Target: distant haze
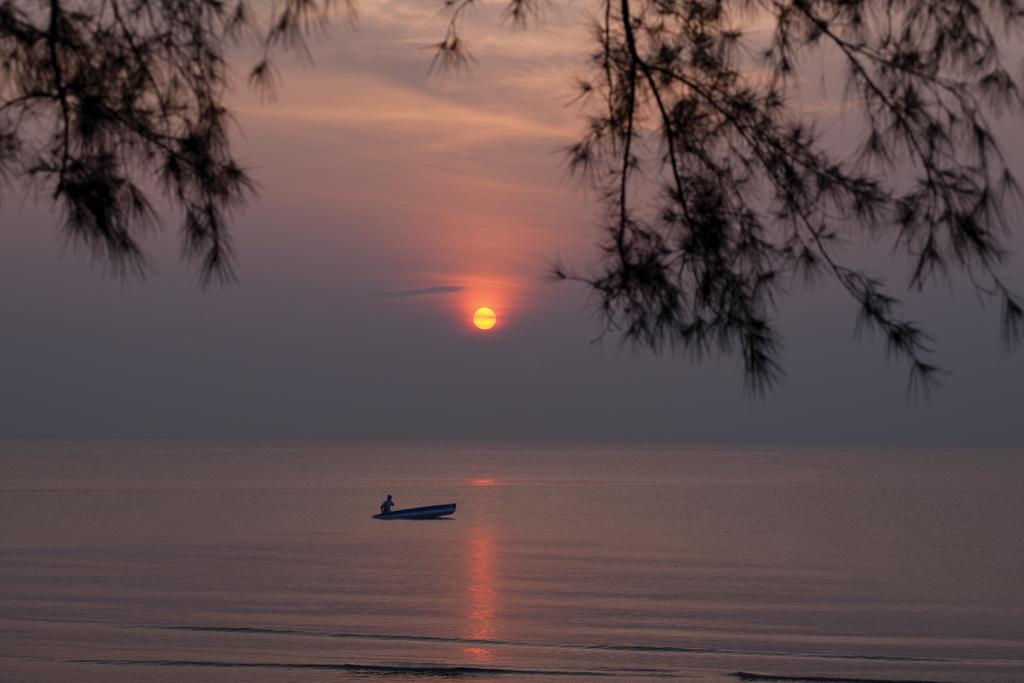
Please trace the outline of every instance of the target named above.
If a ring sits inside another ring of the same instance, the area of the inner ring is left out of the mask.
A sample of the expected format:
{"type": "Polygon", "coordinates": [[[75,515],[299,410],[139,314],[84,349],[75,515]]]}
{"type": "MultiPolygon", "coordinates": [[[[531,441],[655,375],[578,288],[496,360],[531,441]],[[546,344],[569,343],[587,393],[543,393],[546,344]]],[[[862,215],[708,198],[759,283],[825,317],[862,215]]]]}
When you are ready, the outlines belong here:
{"type": "MultiPolygon", "coordinates": [[[[527,32],[501,28],[491,8],[481,8],[470,28],[477,63],[463,79],[427,79],[428,53],[418,48],[440,35],[433,6],[401,1],[365,5],[356,33],[339,23],[314,49],[315,65],[282,64],[282,86],[274,102],[262,103],[253,92],[235,92],[241,156],[261,185],[261,197],[234,220],[240,284],[201,292],[177,255],[176,216],[148,244],[157,269],[147,281],[124,284],[107,276],[81,251],[61,247],[57,217],[43,201],[5,194],[0,225],[0,437],[514,440],[858,443],[1024,445],[1024,354],[1003,355],[999,345],[998,310],[980,307],[970,287],[942,285],[909,299],[936,337],[936,361],[952,372],[930,401],[907,402],[905,367],[886,363],[880,342],[852,339],[854,304],[827,281],[813,294],[797,294],[782,303],[786,381],[764,400],[747,395],[736,357],[693,360],[624,350],[613,333],[603,337],[586,290],[543,280],[555,257],[583,268],[597,257],[599,205],[566,182],[557,149],[572,141],[580,125],[570,101],[571,75],[583,65],[588,46],[565,36],[583,36],[582,17],[573,5],[527,32]],[[499,324],[487,334],[472,330],[469,319],[478,305],[495,308],[499,324]]],[[[906,276],[884,247],[864,256],[904,296],[906,276]]],[[[822,121],[837,142],[856,125],[854,113],[822,108],[822,121]]],[[[1023,177],[1022,128],[1006,123],[1005,149],[1023,177]]],[[[1024,291],[1024,255],[1018,254],[1007,271],[1011,285],[1024,291]]],[[[821,93],[810,92],[807,106],[818,106],[821,93]]]]}

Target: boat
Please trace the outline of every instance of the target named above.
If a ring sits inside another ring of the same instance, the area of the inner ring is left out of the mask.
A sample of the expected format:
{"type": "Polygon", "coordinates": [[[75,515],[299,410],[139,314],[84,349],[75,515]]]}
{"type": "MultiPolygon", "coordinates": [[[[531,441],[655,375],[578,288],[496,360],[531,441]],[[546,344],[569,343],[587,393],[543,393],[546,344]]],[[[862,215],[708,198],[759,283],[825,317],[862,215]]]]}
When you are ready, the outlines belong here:
{"type": "Polygon", "coordinates": [[[456,503],[444,504],[396,510],[386,513],[380,513],[372,516],[376,519],[390,520],[395,519],[435,519],[447,516],[453,514],[456,510],[456,503]]]}

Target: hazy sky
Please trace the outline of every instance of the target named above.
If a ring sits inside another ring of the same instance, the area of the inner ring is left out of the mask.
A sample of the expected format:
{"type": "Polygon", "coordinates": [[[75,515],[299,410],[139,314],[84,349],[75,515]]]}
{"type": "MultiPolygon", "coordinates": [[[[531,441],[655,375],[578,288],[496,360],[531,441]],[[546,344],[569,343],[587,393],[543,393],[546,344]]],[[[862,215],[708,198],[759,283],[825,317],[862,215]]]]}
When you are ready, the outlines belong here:
{"type": "MultiPolygon", "coordinates": [[[[937,337],[938,361],[953,372],[930,402],[907,402],[905,367],[886,363],[878,342],[852,340],[854,305],[832,286],[794,296],[783,304],[787,380],[767,399],[749,398],[734,357],[703,363],[623,350],[613,336],[593,344],[600,331],[586,292],[575,285],[544,283],[543,276],[556,256],[584,268],[595,259],[597,205],[566,182],[557,149],[572,140],[579,125],[570,82],[586,58],[582,5],[551,6],[545,25],[525,31],[498,28],[497,9],[486,5],[473,16],[470,38],[477,62],[468,76],[443,81],[426,77],[430,54],[421,49],[442,32],[433,4],[401,0],[363,4],[357,31],[338,23],[314,48],[315,65],[281,62],[283,85],[273,103],[241,90],[232,96],[240,128],[237,148],[261,185],[261,196],[234,222],[240,284],[202,293],[178,257],[175,216],[148,244],[157,269],[146,282],[125,284],[103,276],[86,253],[62,248],[55,215],[45,204],[7,195],[0,218],[0,437],[110,437],[778,442],[1024,445],[1024,355],[1000,354],[997,306],[984,309],[962,283],[910,298],[937,337]],[[500,324],[487,335],[472,331],[468,321],[475,306],[495,307],[500,324]]],[[[821,103],[840,94],[815,91],[804,96],[837,141],[855,127],[853,114],[821,103]]],[[[883,249],[870,255],[875,271],[893,276],[896,293],[905,292],[898,260],[883,249]]],[[[1024,176],[1020,133],[1004,138],[1019,174],[1024,176]]],[[[1024,256],[1015,258],[1007,279],[1024,291],[1024,256]]]]}

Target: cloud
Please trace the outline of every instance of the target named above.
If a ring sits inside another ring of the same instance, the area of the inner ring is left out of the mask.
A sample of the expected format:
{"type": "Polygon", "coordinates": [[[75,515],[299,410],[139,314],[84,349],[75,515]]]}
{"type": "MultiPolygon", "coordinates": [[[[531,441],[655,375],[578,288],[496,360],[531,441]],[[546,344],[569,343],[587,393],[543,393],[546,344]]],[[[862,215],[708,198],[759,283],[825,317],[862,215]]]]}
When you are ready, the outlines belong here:
{"type": "Polygon", "coordinates": [[[427,90],[387,80],[374,74],[320,72],[315,74],[291,73],[287,74],[288,91],[286,100],[268,105],[259,102],[254,94],[248,93],[233,102],[235,111],[245,116],[278,123],[293,131],[298,126],[317,124],[358,131],[356,140],[368,134],[402,139],[406,146],[424,153],[465,148],[487,143],[529,140],[537,140],[555,146],[571,141],[576,135],[576,119],[557,104],[566,92],[523,92],[518,99],[507,96],[500,106],[492,102],[460,101],[457,95],[468,96],[469,88],[451,93],[441,89],[427,90]],[[548,106],[538,105],[539,98],[548,106]]]}
{"type": "Polygon", "coordinates": [[[447,285],[443,286],[438,286],[422,288],[400,290],[385,292],[379,294],[380,298],[399,299],[448,294],[464,291],[467,287],[456,285],[447,285]]]}

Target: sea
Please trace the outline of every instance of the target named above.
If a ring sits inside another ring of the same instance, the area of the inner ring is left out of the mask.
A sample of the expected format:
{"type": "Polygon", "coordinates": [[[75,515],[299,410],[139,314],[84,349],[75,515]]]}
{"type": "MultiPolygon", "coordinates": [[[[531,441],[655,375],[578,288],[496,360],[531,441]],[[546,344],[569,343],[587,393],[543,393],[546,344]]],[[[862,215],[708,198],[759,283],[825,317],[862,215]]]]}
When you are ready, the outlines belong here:
{"type": "Polygon", "coordinates": [[[936,448],[403,443],[370,444],[0,441],[0,681],[325,681],[459,678],[482,681],[655,680],[1024,681],[1024,451],[936,448]],[[388,493],[400,508],[456,502],[453,518],[433,521],[384,521],[371,518],[388,493]]]}

